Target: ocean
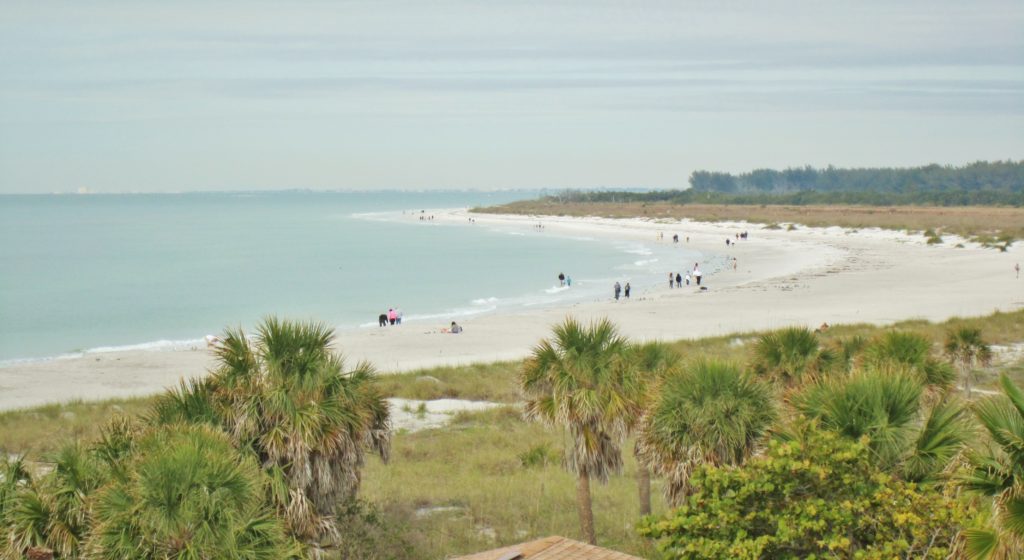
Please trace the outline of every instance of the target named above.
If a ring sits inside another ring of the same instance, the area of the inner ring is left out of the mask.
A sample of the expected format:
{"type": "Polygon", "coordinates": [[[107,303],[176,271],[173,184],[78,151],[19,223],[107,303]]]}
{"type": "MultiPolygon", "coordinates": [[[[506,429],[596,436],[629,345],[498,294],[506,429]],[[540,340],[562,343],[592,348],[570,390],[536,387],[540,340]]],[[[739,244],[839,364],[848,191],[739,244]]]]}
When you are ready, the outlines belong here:
{"type": "Polygon", "coordinates": [[[230,325],[249,329],[265,316],[319,320],[340,328],[377,328],[377,316],[392,307],[401,309],[406,323],[440,325],[464,317],[609,297],[615,280],[641,289],[662,283],[667,272],[696,259],[666,244],[600,239],[556,234],[528,226],[487,226],[477,223],[447,224],[428,220],[430,209],[491,205],[538,196],[539,192],[314,192],[279,192],[95,195],[0,195],[0,363],[103,351],[191,344],[230,325]],[[559,287],[558,273],[565,273],[574,281],[570,289],[559,287]]]}

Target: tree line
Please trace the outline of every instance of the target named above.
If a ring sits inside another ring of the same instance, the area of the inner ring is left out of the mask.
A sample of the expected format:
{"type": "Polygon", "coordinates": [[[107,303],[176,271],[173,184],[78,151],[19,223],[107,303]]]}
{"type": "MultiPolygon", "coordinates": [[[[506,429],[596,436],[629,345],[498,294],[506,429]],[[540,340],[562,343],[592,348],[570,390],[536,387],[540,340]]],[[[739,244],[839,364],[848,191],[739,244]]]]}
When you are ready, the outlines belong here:
{"type": "Polygon", "coordinates": [[[689,179],[690,189],[643,192],[606,190],[593,192],[567,191],[548,198],[560,202],[653,202],[727,204],[782,204],[795,205],[828,204],[885,205],[926,205],[949,206],[981,205],[1024,206],[1024,161],[996,161],[992,162],[977,162],[960,167],[932,165],[910,168],[864,168],[842,169],[831,166],[821,169],[810,166],[780,170],[760,169],[738,174],[699,170],[692,173],[689,179]]]}

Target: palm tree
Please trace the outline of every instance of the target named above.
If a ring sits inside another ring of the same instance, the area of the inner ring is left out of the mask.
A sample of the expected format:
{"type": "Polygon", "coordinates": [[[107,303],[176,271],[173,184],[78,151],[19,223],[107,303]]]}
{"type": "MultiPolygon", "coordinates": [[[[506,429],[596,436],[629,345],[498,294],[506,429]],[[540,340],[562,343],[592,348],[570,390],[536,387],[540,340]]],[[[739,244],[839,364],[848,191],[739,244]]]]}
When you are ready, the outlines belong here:
{"type": "Polygon", "coordinates": [[[735,365],[716,361],[700,360],[691,367],[673,372],[660,381],[654,398],[643,418],[638,443],[643,460],[654,472],[667,478],[666,497],[674,506],[685,496],[689,475],[695,467],[704,464],[740,464],[751,454],[776,419],[774,397],[768,384],[748,375],[735,365]]]}
{"type": "Polygon", "coordinates": [[[866,365],[882,368],[893,366],[909,371],[919,378],[924,384],[941,392],[945,392],[955,381],[955,373],[949,365],[932,356],[932,342],[926,337],[916,333],[892,330],[885,333],[871,341],[864,350],[866,365]]]}
{"type": "Polygon", "coordinates": [[[223,428],[241,447],[251,449],[273,481],[272,492],[291,532],[315,548],[325,539],[330,540],[338,536],[333,516],[336,506],[356,496],[367,449],[376,451],[386,462],[390,447],[390,413],[387,402],[375,383],[375,371],[364,362],[347,371],[342,358],[332,351],[333,330],[317,323],[295,323],[268,318],[258,328],[258,336],[251,342],[240,329],[227,331],[216,351],[218,366],[205,380],[193,380],[159,398],[149,418],[153,424],[178,422],[207,423],[223,428]]]}
{"type": "Polygon", "coordinates": [[[869,438],[871,450],[875,453],[883,469],[899,471],[906,478],[917,481],[933,481],[954,459],[970,436],[962,408],[954,402],[939,403],[929,408],[924,405],[924,386],[918,376],[908,369],[891,367],[887,368],[866,368],[845,376],[819,382],[792,398],[797,411],[820,422],[821,426],[852,439],[869,438]]]}
{"type": "Polygon", "coordinates": [[[0,458],[0,528],[3,532],[0,536],[0,558],[21,558],[27,543],[22,541],[18,532],[13,530],[16,510],[20,507],[19,494],[23,493],[32,483],[32,478],[23,457],[9,457],[4,453],[0,458]]]}
{"type": "Polygon", "coordinates": [[[963,479],[964,486],[969,490],[991,499],[991,510],[988,529],[970,529],[965,531],[967,553],[969,557],[977,559],[998,559],[1021,558],[1024,554],[1024,392],[1003,374],[999,380],[1006,396],[991,397],[974,403],[974,411],[991,440],[991,445],[982,452],[967,455],[973,471],[963,479]]]}
{"type": "Polygon", "coordinates": [[[963,379],[967,398],[971,399],[971,382],[976,366],[988,366],[992,359],[991,347],[983,340],[980,328],[970,327],[960,327],[947,333],[944,349],[947,356],[956,366],[963,379]]]}
{"type": "Polygon", "coordinates": [[[19,557],[33,548],[38,553],[45,551],[54,553],[61,557],[77,557],[81,543],[90,525],[88,520],[91,495],[108,480],[108,475],[102,464],[86,449],[77,443],[64,445],[52,458],[53,468],[49,473],[22,487],[14,498],[8,520],[10,549],[19,557]]]}
{"type": "Polygon", "coordinates": [[[613,325],[606,319],[585,326],[570,318],[553,328],[553,338],[540,341],[524,364],[520,377],[520,383],[527,399],[525,410],[527,417],[567,429],[574,447],[565,454],[567,469],[578,477],[577,494],[581,531],[589,543],[596,543],[590,492],[590,479],[606,482],[610,474],[620,472],[622,464],[620,445],[635,418],[639,416],[644,384],[629,359],[627,341],[618,335],[613,325]]]}
{"type": "Polygon", "coordinates": [[[760,337],[754,347],[754,357],[751,364],[755,372],[780,380],[789,385],[796,385],[804,382],[807,377],[816,375],[827,369],[835,359],[830,351],[821,347],[815,333],[804,327],[791,327],[770,332],[760,337]]]}
{"type": "MultiPolygon", "coordinates": [[[[679,354],[666,344],[659,342],[651,342],[634,346],[635,356],[635,364],[638,369],[644,384],[649,387],[667,375],[677,367],[680,359],[679,354]]],[[[639,439],[634,446],[634,455],[637,459],[638,494],[640,505],[640,516],[648,515],[652,512],[651,503],[650,484],[651,474],[650,470],[641,458],[639,439]]],[[[650,390],[645,390],[642,408],[646,409],[651,397],[650,390]]],[[[639,417],[630,427],[630,432],[635,432],[639,426],[639,417]]]]}
{"type": "Polygon", "coordinates": [[[301,548],[286,536],[285,527],[266,502],[269,479],[252,456],[238,452],[227,435],[211,426],[193,425],[173,425],[153,429],[136,442],[137,450],[125,462],[127,476],[105,487],[97,493],[94,511],[94,525],[85,546],[89,558],[108,559],[135,558],[139,559],[240,558],[259,559],[300,558],[301,548]]]}

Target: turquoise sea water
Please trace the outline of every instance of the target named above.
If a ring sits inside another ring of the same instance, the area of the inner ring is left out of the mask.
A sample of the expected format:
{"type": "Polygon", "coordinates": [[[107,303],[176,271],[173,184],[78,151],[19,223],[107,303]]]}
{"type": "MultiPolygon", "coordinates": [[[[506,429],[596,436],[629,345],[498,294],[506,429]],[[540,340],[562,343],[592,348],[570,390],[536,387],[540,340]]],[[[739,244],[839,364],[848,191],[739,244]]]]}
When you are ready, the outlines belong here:
{"type": "Polygon", "coordinates": [[[439,325],[458,317],[610,296],[612,283],[630,281],[636,289],[660,284],[665,271],[681,268],[693,258],[663,245],[562,236],[529,227],[495,227],[420,221],[412,217],[418,210],[494,204],[537,196],[535,192],[314,193],[290,192],[59,196],[0,196],[0,361],[49,357],[100,348],[157,346],[198,339],[234,324],[249,328],[265,315],[321,320],[342,328],[376,326],[376,316],[390,307],[400,307],[407,322],[439,325]],[[568,273],[575,281],[571,290],[558,289],[557,273],[568,273]]]}

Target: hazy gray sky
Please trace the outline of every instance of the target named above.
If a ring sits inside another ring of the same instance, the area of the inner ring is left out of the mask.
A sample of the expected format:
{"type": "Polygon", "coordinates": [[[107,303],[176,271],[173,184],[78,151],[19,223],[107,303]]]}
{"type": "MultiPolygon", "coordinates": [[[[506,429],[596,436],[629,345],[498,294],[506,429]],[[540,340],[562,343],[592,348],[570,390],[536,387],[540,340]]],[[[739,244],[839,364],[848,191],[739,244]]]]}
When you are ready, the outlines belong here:
{"type": "Polygon", "coordinates": [[[224,189],[329,188],[682,187],[693,169],[733,171],[802,165],[893,166],[1024,158],[1024,1],[727,1],[608,2],[599,0],[344,2],[91,1],[0,0],[0,192],[217,190],[224,189]]]}

